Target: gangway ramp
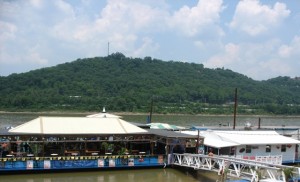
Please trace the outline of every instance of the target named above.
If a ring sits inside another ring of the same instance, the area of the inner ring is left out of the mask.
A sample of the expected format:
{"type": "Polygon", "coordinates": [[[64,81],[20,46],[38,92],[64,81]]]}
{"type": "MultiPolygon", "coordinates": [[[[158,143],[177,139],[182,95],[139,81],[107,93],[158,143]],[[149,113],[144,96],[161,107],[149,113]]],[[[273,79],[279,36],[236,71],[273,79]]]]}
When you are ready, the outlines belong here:
{"type": "Polygon", "coordinates": [[[276,181],[287,182],[285,177],[289,178],[294,177],[298,178],[300,175],[300,169],[297,167],[260,162],[232,157],[218,156],[211,156],[200,154],[193,154],[187,153],[183,154],[179,154],[173,153],[171,160],[171,164],[179,166],[187,167],[192,168],[196,170],[203,170],[212,171],[217,173],[225,177],[234,177],[248,180],[252,182],[256,182],[268,180],[271,181],[276,181]]]}

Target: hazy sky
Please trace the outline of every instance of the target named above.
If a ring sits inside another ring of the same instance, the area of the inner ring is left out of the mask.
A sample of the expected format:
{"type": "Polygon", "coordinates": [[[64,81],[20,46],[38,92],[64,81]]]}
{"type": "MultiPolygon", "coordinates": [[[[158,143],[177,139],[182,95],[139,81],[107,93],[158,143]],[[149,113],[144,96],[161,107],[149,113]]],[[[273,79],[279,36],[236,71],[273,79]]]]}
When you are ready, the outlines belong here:
{"type": "Polygon", "coordinates": [[[0,0],[0,76],[6,76],[13,73],[19,73],[72,61],[81,58],[107,56],[108,52],[108,41],[110,45],[110,53],[121,52],[126,56],[143,58],[148,56],[166,61],[179,61],[201,63],[206,67],[211,68],[223,67],[248,76],[256,80],[264,80],[279,76],[300,76],[300,0],[160,0],[35,0],[0,0]]]}

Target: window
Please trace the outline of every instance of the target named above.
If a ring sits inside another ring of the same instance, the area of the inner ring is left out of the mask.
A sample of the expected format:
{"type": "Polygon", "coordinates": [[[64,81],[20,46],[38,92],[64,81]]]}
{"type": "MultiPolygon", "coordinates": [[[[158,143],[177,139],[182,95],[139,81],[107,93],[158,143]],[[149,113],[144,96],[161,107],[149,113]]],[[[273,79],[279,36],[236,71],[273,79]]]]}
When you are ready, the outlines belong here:
{"type": "Polygon", "coordinates": [[[288,147],[284,144],[285,145],[281,145],[281,152],[286,152],[286,147],[288,147]]]}
{"type": "Polygon", "coordinates": [[[253,147],[250,145],[246,145],[246,153],[251,153],[251,148],[253,147]]]}
{"type": "Polygon", "coordinates": [[[271,151],[271,145],[266,145],[266,153],[272,152],[271,151]]]}

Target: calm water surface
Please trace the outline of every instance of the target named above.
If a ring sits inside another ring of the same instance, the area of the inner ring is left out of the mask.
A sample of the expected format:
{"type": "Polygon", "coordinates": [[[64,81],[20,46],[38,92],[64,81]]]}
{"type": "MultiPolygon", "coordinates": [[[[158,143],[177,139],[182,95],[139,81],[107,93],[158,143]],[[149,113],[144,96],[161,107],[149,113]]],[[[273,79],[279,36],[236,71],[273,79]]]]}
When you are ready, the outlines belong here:
{"type": "Polygon", "coordinates": [[[198,173],[194,174],[184,171],[169,168],[165,169],[161,168],[159,169],[149,169],[127,170],[123,170],[101,171],[87,172],[53,173],[32,174],[4,175],[0,175],[0,181],[3,182],[130,182],[134,181],[139,182],[201,182],[215,182],[217,178],[216,174],[210,173],[205,173],[202,175],[198,173]]]}
{"type": "MultiPolygon", "coordinates": [[[[226,125],[228,124],[232,126],[233,120],[233,116],[216,116],[208,115],[210,116],[204,115],[206,116],[200,115],[152,115],[152,122],[161,122],[183,126],[189,127],[190,126],[219,126],[219,124],[226,125]]],[[[257,126],[259,118],[261,118],[261,126],[283,126],[281,125],[289,126],[300,126],[300,116],[237,116],[237,123],[236,121],[237,126],[244,126],[246,122],[250,122],[253,126],[257,126]]],[[[40,116],[85,116],[89,114],[56,114],[52,113],[48,114],[40,113],[26,113],[28,114],[23,113],[19,114],[15,113],[0,113],[0,128],[11,126],[15,126],[19,125],[36,118],[40,116]]],[[[147,114],[142,115],[121,115],[124,120],[131,122],[142,123],[146,123],[147,114]]]]}
{"type": "MultiPolygon", "coordinates": [[[[59,173],[34,174],[14,175],[0,175],[0,182],[70,182],[68,181],[77,182],[127,182],[132,181],[155,182],[191,182],[195,181],[202,182],[214,182],[219,178],[215,173],[207,172],[195,172],[182,171],[169,168],[165,169],[162,168],[158,169],[150,169],[128,170],[115,170],[107,171],[85,172],[59,173]]],[[[217,126],[220,124],[228,124],[232,125],[233,117],[231,116],[212,116],[190,115],[153,115],[152,120],[154,122],[161,122],[179,125],[188,127],[191,126],[217,126]]],[[[293,117],[285,116],[237,116],[237,126],[244,126],[245,122],[250,122],[254,126],[258,126],[258,118],[261,118],[262,124],[266,126],[280,126],[284,125],[289,126],[300,126],[300,116],[293,117]]],[[[0,128],[11,126],[16,126],[41,116],[85,116],[88,114],[55,114],[23,113],[19,114],[15,113],[0,113],[0,128]]],[[[131,122],[142,123],[146,123],[147,115],[122,115],[124,120],[131,122]]]]}
{"type": "Polygon", "coordinates": [[[104,171],[84,172],[62,173],[57,173],[35,174],[11,175],[4,175],[0,176],[0,181],[3,182],[71,182],[128,182],[132,181],[155,182],[185,182],[189,181],[191,182],[196,181],[200,181],[190,174],[173,169],[140,169],[138,170],[120,170],[104,171]]]}

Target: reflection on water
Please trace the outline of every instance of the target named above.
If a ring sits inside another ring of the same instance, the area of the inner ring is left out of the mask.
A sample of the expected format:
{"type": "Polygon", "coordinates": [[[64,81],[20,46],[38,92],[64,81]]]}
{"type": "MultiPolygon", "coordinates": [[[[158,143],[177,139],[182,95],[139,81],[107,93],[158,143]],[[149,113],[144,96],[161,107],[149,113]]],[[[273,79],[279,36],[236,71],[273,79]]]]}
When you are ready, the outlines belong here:
{"type": "Polygon", "coordinates": [[[167,168],[169,169],[165,169],[159,168],[161,169],[149,169],[127,170],[119,170],[105,171],[83,172],[61,173],[34,174],[12,175],[4,175],[0,176],[0,181],[3,182],[71,182],[128,182],[135,181],[140,182],[138,181],[149,182],[194,182],[203,182],[216,181],[216,179],[212,180],[207,180],[210,178],[203,178],[202,181],[200,176],[196,177],[188,172],[183,172],[178,170],[167,168]]]}

